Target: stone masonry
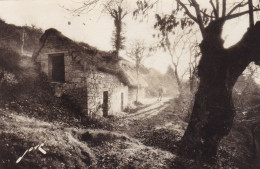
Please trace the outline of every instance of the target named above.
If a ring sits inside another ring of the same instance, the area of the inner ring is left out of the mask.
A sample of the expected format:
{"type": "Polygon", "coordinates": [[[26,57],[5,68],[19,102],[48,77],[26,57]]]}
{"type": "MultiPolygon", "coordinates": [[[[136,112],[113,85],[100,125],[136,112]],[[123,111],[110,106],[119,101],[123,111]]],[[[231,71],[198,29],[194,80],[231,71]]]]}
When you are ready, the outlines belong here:
{"type": "Polygon", "coordinates": [[[87,115],[93,116],[97,115],[102,116],[103,93],[106,92],[108,93],[108,115],[116,115],[117,112],[121,112],[128,104],[128,86],[121,81],[119,77],[116,73],[110,72],[103,70],[102,71],[97,68],[96,64],[98,61],[92,58],[98,58],[99,53],[85,51],[84,48],[75,45],[75,42],[65,39],[61,36],[54,33],[55,34],[50,34],[47,38],[43,36],[40,45],[36,54],[35,60],[40,64],[42,71],[48,75],[49,81],[53,83],[55,87],[56,96],[61,97],[62,95],[66,95],[70,97],[78,104],[82,111],[87,115]],[[64,57],[64,76],[65,78],[63,82],[54,82],[52,78],[53,68],[55,68],[55,65],[53,65],[52,58],[53,55],[60,55],[64,57]]]}

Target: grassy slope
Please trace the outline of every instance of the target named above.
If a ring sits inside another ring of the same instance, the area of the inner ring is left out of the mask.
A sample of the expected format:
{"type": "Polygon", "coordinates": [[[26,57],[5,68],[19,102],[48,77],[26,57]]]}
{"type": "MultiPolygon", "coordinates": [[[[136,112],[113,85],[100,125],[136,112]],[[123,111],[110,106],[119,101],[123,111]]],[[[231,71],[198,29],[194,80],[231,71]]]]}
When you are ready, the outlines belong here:
{"type": "Polygon", "coordinates": [[[18,114],[14,111],[0,109],[1,138],[0,143],[1,152],[0,163],[0,167],[5,169],[22,168],[41,168],[45,167],[50,168],[114,168],[163,168],[167,167],[167,162],[174,157],[171,153],[150,147],[145,146],[137,140],[128,137],[127,135],[103,130],[81,129],[74,127],[67,127],[63,125],[46,122],[18,114]],[[19,164],[14,163],[23,153],[27,148],[43,143],[44,143],[43,149],[47,151],[46,156],[37,150],[27,153],[19,164]]]}
{"type": "Polygon", "coordinates": [[[92,128],[101,128],[106,129],[111,128],[107,120],[101,120],[95,121],[79,113],[77,106],[73,104],[66,98],[58,98],[54,97],[52,87],[48,84],[46,76],[40,73],[36,65],[28,58],[21,58],[14,52],[1,49],[6,52],[0,59],[6,59],[6,56],[13,56],[13,61],[9,60],[1,66],[0,72],[5,77],[9,74],[12,80],[0,77],[0,138],[0,168],[6,169],[23,168],[58,168],[123,168],[165,168],[169,159],[173,158],[173,154],[151,147],[145,146],[137,140],[130,138],[126,135],[99,129],[89,129],[92,128]],[[44,143],[43,149],[47,151],[46,156],[37,150],[32,151],[26,154],[20,163],[16,164],[15,162],[28,148],[44,143]],[[8,68],[7,66],[13,65],[8,68]]]}
{"type": "Polygon", "coordinates": [[[11,24],[9,24],[4,21],[0,19],[0,38],[1,36],[0,42],[0,46],[3,47],[11,49],[14,51],[19,52],[17,53],[21,52],[22,40],[23,34],[24,32],[24,50],[25,54],[32,54],[39,41],[39,39],[43,33],[43,31],[42,30],[35,27],[23,26],[18,26],[11,24]]]}

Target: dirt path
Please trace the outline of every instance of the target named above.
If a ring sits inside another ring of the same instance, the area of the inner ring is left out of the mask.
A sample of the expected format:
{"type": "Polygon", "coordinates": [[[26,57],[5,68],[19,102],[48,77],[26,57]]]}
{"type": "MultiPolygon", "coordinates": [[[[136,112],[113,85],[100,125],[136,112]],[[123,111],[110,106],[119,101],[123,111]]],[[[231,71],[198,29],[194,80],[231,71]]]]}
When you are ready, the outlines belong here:
{"type": "Polygon", "coordinates": [[[159,101],[155,100],[148,105],[145,106],[134,113],[125,115],[118,119],[113,123],[115,130],[126,134],[130,136],[130,137],[134,137],[140,140],[144,140],[146,136],[158,131],[164,130],[168,132],[178,139],[179,138],[183,135],[185,128],[187,124],[181,120],[177,114],[172,111],[173,103],[172,98],[165,98],[161,101],[159,101]]]}
{"type": "Polygon", "coordinates": [[[159,114],[160,112],[169,106],[169,100],[172,98],[165,98],[161,101],[155,101],[147,106],[142,109],[141,109],[136,112],[132,114],[127,115],[121,120],[128,120],[132,121],[137,120],[143,120],[148,119],[159,114]]]}

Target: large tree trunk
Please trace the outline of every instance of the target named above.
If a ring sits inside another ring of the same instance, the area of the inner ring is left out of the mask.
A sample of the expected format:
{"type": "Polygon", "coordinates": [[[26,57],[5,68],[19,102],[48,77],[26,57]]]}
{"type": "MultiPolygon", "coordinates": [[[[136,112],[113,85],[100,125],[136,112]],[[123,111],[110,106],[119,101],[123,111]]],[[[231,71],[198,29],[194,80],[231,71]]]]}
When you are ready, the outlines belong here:
{"type": "Polygon", "coordinates": [[[237,79],[245,69],[251,61],[258,62],[260,53],[259,49],[260,47],[260,23],[257,23],[254,27],[250,28],[239,43],[229,49],[225,49],[223,46],[223,41],[221,38],[221,34],[224,21],[222,20],[218,20],[212,22],[206,29],[206,35],[200,45],[202,56],[198,68],[198,74],[200,79],[200,83],[195,98],[192,114],[186,131],[182,139],[181,152],[194,158],[204,159],[208,160],[216,155],[218,146],[221,139],[228,134],[231,128],[235,114],[232,98],[232,89],[237,79]]]}

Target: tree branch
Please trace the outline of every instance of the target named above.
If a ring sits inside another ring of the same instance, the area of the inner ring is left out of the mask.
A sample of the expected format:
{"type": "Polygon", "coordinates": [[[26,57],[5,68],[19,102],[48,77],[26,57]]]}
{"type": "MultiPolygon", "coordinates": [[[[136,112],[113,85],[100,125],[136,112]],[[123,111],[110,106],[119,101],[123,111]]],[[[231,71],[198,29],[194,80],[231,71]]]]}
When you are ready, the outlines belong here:
{"type": "Polygon", "coordinates": [[[215,18],[214,19],[217,17],[213,16],[212,12],[211,15],[207,14],[205,11],[201,10],[200,12],[207,17],[211,18],[211,19],[215,18]]]}
{"type": "Polygon", "coordinates": [[[191,4],[194,8],[196,12],[196,17],[193,15],[191,13],[185,4],[180,1],[182,0],[176,0],[178,4],[182,6],[184,9],[186,13],[190,18],[191,19],[197,23],[198,24],[202,34],[202,37],[204,37],[205,32],[205,28],[203,24],[203,21],[201,16],[199,4],[195,1],[197,0],[192,0],[188,1],[190,2],[190,6],[191,4]]]}
{"type": "Polygon", "coordinates": [[[219,18],[219,0],[216,0],[216,6],[217,14],[217,18],[219,18]]]}
{"type": "Polygon", "coordinates": [[[184,9],[186,13],[191,19],[197,23],[198,23],[198,22],[197,18],[193,15],[191,13],[184,3],[183,4],[180,0],[176,0],[178,4],[182,6],[184,9]]]}
{"type": "Polygon", "coordinates": [[[205,35],[205,29],[202,18],[200,11],[200,9],[199,5],[196,0],[191,0],[193,6],[194,6],[196,13],[199,26],[200,30],[201,30],[202,36],[203,38],[205,35]]]}
{"type": "Polygon", "coordinates": [[[217,9],[216,8],[212,0],[210,0],[210,3],[213,9],[214,14],[216,18],[219,18],[217,9]]]}
{"type": "MultiPolygon", "coordinates": [[[[223,19],[228,20],[233,19],[237,17],[239,17],[243,15],[247,14],[251,11],[248,10],[246,11],[245,11],[231,15],[228,15],[223,19]]],[[[260,9],[254,9],[253,12],[258,11],[260,11],[260,9]]]]}
{"type": "Polygon", "coordinates": [[[233,7],[228,14],[227,15],[227,16],[232,15],[233,12],[238,8],[240,8],[245,6],[249,3],[248,2],[244,2],[244,0],[243,1],[239,3],[235,6],[234,5],[234,9],[233,7]]]}
{"type": "Polygon", "coordinates": [[[77,8],[71,9],[65,8],[66,10],[72,13],[78,14],[78,15],[83,13],[85,11],[89,12],[94,9],[94,8],[98,2],[100,0],[90,0],[86,2],[83,2],[82,6],[81,6],[77,8]]]}
{"type": "Polygon", "coordinates": [[[225,17],[226,15],[226,0],[223,0],[222,3],[222,17],[225,17]]]}

